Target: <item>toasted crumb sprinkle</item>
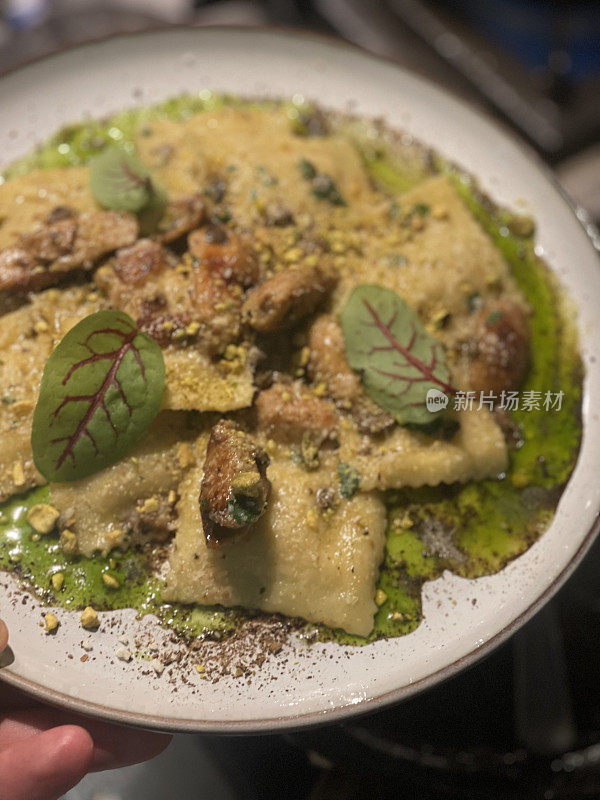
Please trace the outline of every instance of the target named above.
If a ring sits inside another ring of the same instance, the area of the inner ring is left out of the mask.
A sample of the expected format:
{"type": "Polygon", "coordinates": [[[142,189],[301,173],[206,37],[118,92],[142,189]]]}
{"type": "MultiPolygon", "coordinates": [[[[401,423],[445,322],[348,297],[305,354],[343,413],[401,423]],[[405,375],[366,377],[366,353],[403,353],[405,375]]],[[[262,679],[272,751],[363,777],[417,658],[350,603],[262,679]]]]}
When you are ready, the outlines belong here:
{"type": "Polygon", "coordinates": [[[45,625],[44,629],[46,633],[50,633],[56,630],[60,624],[58,619],[55,614],[50,612],[50,613],[45,614],[44,619],[45,621],[45,625]]]}
{"type": "Polygon", "coordinates": [[[57,592],[61,590],[64,584],[64,575],[61,571],[52,575],[51,579],[51,583],[53,588],[57,592]]]}
{"type": "Polygon", "coordinates": [[[47,534],[52,531],[55,526],[59,516],[59,511],[54,507],[49,504],[44,503],[34,505],[27,513],[26,517],[29,524],[33,527],[35,531],[42,535],[47,534]]]}
{"type": "Polygon", "coordinates": [[[85,639],[81,644],[82,649],[83,649],[87,652],[91,652],[93,649],[93,644],[91,640],[89,639],[85,639]]]}
{"type": "Polygon", "coordinates": [[[113,576],[107,573],[103,573],[102,578],[104,585],[108,588],[112,589],[116,589],[120,588],[120,584],[118,580],[113,576]]]}
{"type": "Polygon", "coordinates": [[[82,627],[86,629],[96,629],[99,625],[99,618],[97,613],[92,607],[88,606],[83,611],[80,618],[82,627]]]}

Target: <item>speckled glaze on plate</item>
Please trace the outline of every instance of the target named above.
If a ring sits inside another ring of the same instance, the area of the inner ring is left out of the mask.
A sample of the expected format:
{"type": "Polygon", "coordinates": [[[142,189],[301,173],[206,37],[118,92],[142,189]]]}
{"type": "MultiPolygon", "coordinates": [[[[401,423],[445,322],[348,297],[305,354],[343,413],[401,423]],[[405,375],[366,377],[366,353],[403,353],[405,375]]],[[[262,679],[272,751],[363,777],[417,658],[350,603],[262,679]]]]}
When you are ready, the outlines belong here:
{"type": "Polygon", "coordinates": [[[476,111],[432,85],[390,63],[343,44],[285,32],[229,29],[179,29],[114,38],[60,53],[5,76],[0,81],[0,105],[3,121],[0,152],[4,164],[25,153],[65,123],[204,89],[256,96],[289,96],[299,93],[328,107],[371,116],[383,116],[392,127],[400,127],[472,172],[496,202],[525,209],[538,220],[538,247],[570,293],[577,309],[585,373],[583,408],[584,432],[579,460],[551,527],[531,549],[496,575],[472,581],[447,573],[424,587],[423,598],[424,620],[414,634],[357,648],[328,643],[309,646],[294,637],[251,675],[225,677],[215,683],[204,680],[191,663],[170,669],[175,677],[155,677],[146,660],[120,661],[114,655],[121,632],[145,642],[153,635],[161,645],[170,638],[149,616],[137,622],[133,611],[108,613],[100,631],[90,637],[79,627],[79,615],[60,611],[62,624],[55,636],[44,636],[39,626],[39,606],[31,599],[24,601],[12,576],[0,575],[0,611],[11,632],[11,647],[0,660],[0,677],[47,701],[105,719],[159,729],[214,732],[264,731],[318,724],[373,710],[431,686],[469,664],[506,638],[548,600],[579,563],[597,532],[600,506],[597,453],[600,449],[600,364],[595,355],[598,343],[597,300],[600,296],[600,275],[596,251],[569,204],[532,153],[476,111]],[[80,643],[91,637],[94,649],[86,654],[80,643]]]}

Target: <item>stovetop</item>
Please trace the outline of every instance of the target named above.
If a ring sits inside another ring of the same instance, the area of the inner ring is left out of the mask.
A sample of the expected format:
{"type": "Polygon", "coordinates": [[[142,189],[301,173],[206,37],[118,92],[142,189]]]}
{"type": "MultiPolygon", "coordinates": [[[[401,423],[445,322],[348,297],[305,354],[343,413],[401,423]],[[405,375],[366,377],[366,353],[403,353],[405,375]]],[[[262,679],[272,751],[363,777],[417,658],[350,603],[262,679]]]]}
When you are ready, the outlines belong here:
{"type": "Polygon", "coordinates": [[[600,542],[553,601],[507,643],[478,664],[433,689],[383,711],[341,724],[284,736],[220,739],[203,739],[203,743],[226,772],[240,798],[320,798],[324,800],[379,797],[456,798],[555,800],[566,798],[600,798],[600,542]]]}

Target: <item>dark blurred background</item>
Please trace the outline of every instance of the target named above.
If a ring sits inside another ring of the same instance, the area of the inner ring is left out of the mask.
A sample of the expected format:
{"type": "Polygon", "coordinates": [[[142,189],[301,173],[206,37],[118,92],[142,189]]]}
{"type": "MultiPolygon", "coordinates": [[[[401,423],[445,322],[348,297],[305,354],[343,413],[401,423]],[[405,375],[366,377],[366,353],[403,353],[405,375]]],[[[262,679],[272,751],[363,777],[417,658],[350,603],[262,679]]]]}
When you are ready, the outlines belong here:
{"type": "Polygon", "coordinates": [[[600,220],[600,3],[596,0],[0,0],[0,71],[44,53],[85,40],[115,33],[174,24],[199,25],[223,24],[292,26],[337,35],[379,54],[389,56],[481,106],[514,127],[550,163],[571,195],[596,221],[600,220]]]}
{"type": "MultiPolygon", "coordinates": [[[[600,799],[600,548],[598,543],[564,589],[536,618],[485,661],[439,687],[387,711],[344,724],[295,735],[227,738],[179,736],[163,756],[149,764],[88,777],[64,800],[362,800],[387,797],[397,800],[575,800],[600,799]]],[[[474,103],[513,128],[543,157],[578,205],[596,222],[600,221],[600,1],[591,0],[255,0],[0,0],[0,72],[48,52],[93,38],[168,25],[280,25],[306,29],[337,36],[394,59],[474,103]]]]}

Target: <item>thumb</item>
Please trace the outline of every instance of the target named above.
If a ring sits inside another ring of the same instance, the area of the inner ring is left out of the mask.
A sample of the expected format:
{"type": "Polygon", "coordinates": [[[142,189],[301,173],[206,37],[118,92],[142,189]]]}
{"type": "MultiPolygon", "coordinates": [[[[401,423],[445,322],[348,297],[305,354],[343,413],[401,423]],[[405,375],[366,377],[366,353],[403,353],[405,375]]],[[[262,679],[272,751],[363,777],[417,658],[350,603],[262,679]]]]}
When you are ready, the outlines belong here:
{"type": "Polygon", "coordinates": [[[92,761],[94,746],[90,735],[82,728],[72,725],[65,725],[16,741],[0,750],[0,800],[55,800],[79,782],[89,770],[92,761]]]}

